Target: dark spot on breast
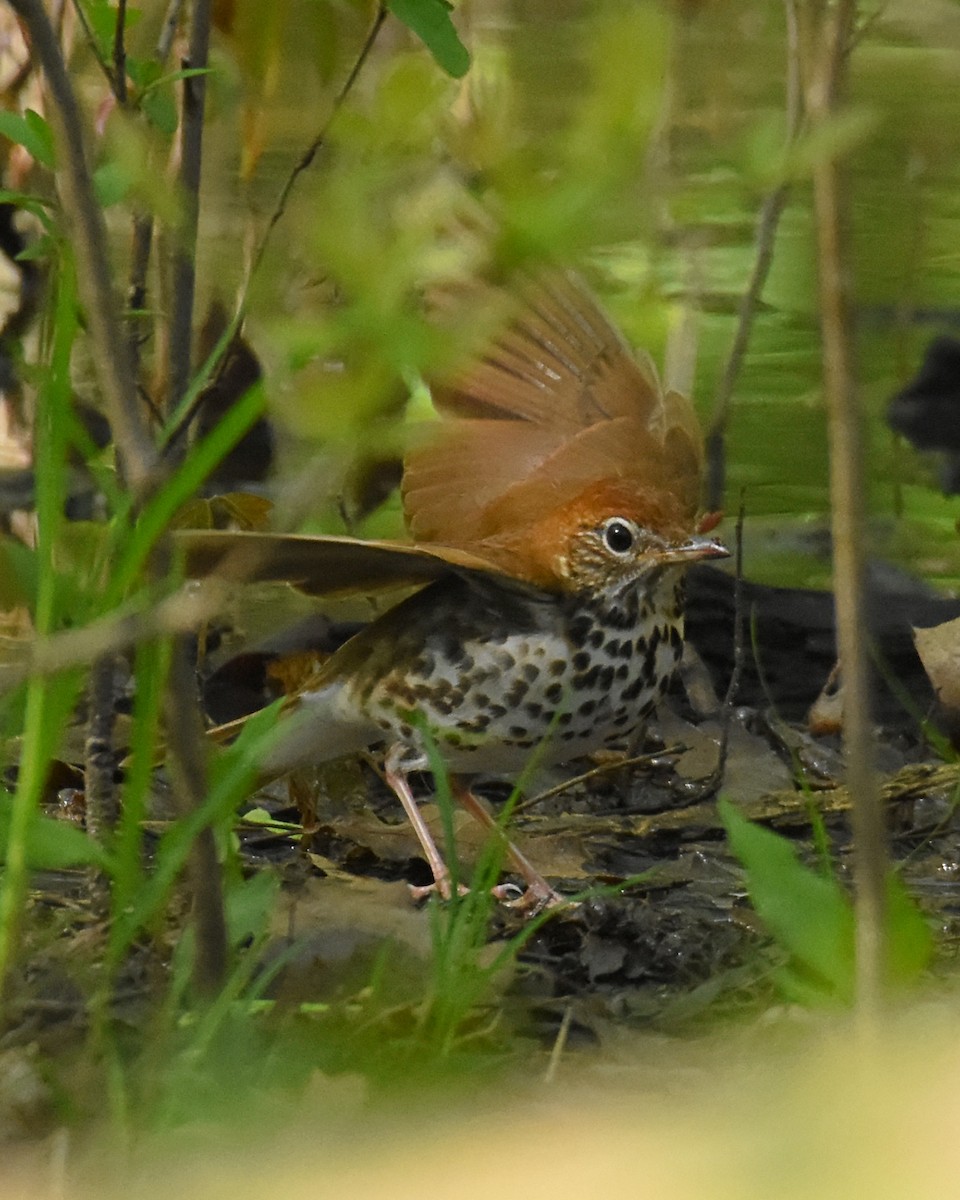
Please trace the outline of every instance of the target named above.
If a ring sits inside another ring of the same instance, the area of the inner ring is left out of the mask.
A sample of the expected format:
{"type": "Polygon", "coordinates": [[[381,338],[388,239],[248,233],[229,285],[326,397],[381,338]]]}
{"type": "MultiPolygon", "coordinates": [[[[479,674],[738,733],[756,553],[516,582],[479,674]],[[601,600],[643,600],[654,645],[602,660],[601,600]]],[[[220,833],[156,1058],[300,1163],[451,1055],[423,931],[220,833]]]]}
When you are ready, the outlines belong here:
{"type": "Polygon", "coordinates": [[[569,712],[564,712],[559,715],[558,720],[558,725],[569,725],[572,719],[572,714],[569,712]]]}
{"type": "Polygon", "coordinates": [[[622,694],[624,700],[635,700],[641,693],[644,689],[645,683],[645,678],[641,675],[636,678],[632,683],[625,688],[622,694]]]}
{"type": "Polygon", "coordinates": [[[534,664],[528,662],[524,664],[522,670],[524,678],[530,683],[535,682],[538,678],[541,670],[534,664]]]}
{"type": "Polygon", "coordinates": [[[504,697],[509,705],[514,706],[518,704],[522,700],[529,690],[530,685],[523,679],[516,679],[504,697]]]}
{"type": "Polygon", "coordinates": [[[598,650],[604,641],[605,635],[603,628],[594,628],[588,639],[589,645],[598,650]]]}
{"type": "Polygon", "coordinates": [[[559,703],[563,695],[563,686],[557,682],[548,686],[544,693],[545,698],[549,703],[554,704],[559,703]]]}
{"type": "Polygon", "coordinates": [[[573,689],[576,690],[594,689],[597,685],[598,678],[600,674],[600,666],[595,664],[590,670],[574,678],[573,683],[573,689]]]}
{"type": "Polygon", "coordinates": [[[610,657],[615,657],[619,655],[621,648],[621,642],[617,639],[611,639],[604,647],[605,654],[610,657]]]}
{"type": "Polygon", "coordinates": [[[471,698],[472,702],[479,708],[487,708],[490,704],[490,697],[484,693],[476,693],[471,698]]]}
{"type": "Polygon", "coordinates": [[[626,724],[629,719],[629,714],[620,711],[614,718],[612,724],[617,727],[621,727],[626,724]]]}
{"type": "Polygon", "coordinates": [[[566,668],[566,664],[564,660],[560,659],[556,659],[551,662],[548,669],[549,676],[557,677],[563,674],[566,668]]]}
{"type": "Polygon", "coordinates": [[[528,731],[526,727],[515,725],[510,727],[509,732],[510,736],[515,739],[521,739],[528,736],[528,731]]]}
{"type": "Polygon", "coordinates": [[[579,651],[572,658],[572,665],[576,671],[585,671],[592,661],[590,654],[585,651],[579,651]]]}
{"type": "Polygon", "coordinates": [[[448,633],[440,633],[438,645],[438,653],[453,666],[458,666],[466,656],[466,652],[462,643],[455,635],[448,633]]]}
{"type": "Polygon", "coordinates": [[[490,704],[488,711],[490,716],[495,719],[504,717],[508,711],[506,707],[500,704],[490,704]]]}
{"type": "Polygon", "coordinates": [[[508,672],[514,669],[516,662],[514,656],[509,652],[505,650],[497,650],[494,656],[494,660],[498,668],[504,672],[508,672]]]}
{"type": "Polygon", "coordinates": [[[598,682],[601,689],[606,690],[611,686],[614,675],[614,668],[611,664],[599,669],[598,678],[598,682]]]}
{"type": "Polygon", "coordinates": [[[594,623],[590,616],[579,616],[570,621],[568,628],[568,636],[570,641],[574,646],[583,647],[590,635],[594,623]]]}
{"type": "Polygon", "coordinates": [[[597,706],[597,702],[591,699],[584,702],[579,706],[578,711],[579,715],[587,716],[591,715],[595,710],[597,706]]]}
{"type": "Polygon", "coordinates": [[[621,680],[626,679],[629,674],[629,663],[623,662],[617,668],[615,674],[616,678],[621,680]]]}
{"type": "Polygon", "coordinates": [[[533,702],[524,706],[525,713],[534,719],[539,719],[542,715],[543,711],[542,706],[538,703],[533,702]]]}

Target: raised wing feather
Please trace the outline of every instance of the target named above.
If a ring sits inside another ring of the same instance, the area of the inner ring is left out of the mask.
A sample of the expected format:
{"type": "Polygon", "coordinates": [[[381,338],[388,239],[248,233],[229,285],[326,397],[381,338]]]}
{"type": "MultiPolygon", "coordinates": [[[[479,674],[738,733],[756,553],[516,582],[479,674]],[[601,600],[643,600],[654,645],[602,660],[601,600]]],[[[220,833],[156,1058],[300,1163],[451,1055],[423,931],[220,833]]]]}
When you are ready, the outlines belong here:
{"type": "Polygon", "coordinates": [[[548,506],[567,502],[592,482],[633,480],[643,489],[669,491],[681,520],[692,519],[698,504],[703,440],[690,402],[675,392],[664,397],[650,358],[635,356],[583,285],[571,275],[551,271],[519,286],[517,308],[489,351],[454,378],[433,384],[434,403],[442,418],[406,457],[403,487],[404,506],[414,539],[478,549],[484,539],[527,524],[548,506]]]}

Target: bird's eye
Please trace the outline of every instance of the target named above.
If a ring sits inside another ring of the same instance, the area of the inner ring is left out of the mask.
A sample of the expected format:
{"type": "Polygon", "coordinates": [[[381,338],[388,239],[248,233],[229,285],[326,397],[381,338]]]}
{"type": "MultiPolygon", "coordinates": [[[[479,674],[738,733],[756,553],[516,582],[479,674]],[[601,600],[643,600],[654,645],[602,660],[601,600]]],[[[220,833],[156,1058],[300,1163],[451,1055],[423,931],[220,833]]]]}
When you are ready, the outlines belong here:
{"type": "Polygon", "coordinates": [[[622,518],[612,518],[604,523],[602,530],[602,536],[605,546],[613,553],[621,556],[627,554],[634,546],[636,539],[636,531],[632,523],[622,518]]]}

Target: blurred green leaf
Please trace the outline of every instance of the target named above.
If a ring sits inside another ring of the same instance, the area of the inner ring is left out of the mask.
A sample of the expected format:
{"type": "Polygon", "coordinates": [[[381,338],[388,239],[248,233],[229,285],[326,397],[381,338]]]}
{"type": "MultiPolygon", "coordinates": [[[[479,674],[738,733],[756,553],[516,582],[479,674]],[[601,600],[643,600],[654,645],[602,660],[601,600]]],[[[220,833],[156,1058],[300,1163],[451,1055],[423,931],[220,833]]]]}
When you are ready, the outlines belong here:
{"type": "MultiPolygon", "coordinates": [[[[746,819],[729,801],[720,800],[718,806],[733,851],[745,867],[750,900],[780,946],[789,953],[793,961],[790,968],[780,973],[780,982],[793,999],[806,1003],[820,1003],[831,998],[848,1003],[853,999],[855,962],[855,917],[851,900],[837,881],[802,864],[791,841],[746,819]]],[[[897,875],[891,874],[887,889],[887,976],[890,983],[899,986],[915,982],[928,965],[933,951],[933,939],[929,926],[897,875]]]]}
{"type": "Polygon", "coordinates": [[[33,110],[28,109],[23,115],[0,109],[0,133],[11,141],[22,146],[39,163],[49,169],[54,169],[56,165],[54,143],[52,132],[46,121],[33,110]]]}
{"type": "Polygon", "coordinates": [[[444,0],[388,0],[388,7],[391,13],[419,37],[441,68],[454,78],[461,78],[470,67],[470,54],[460,40],[450,16],[453,7],[444,0]]]}
{"type": "Polygon", "coordinates": [[[151,124],[162,133],[171,137],[176,131],[178,122],[177,105],[171,90],[166,88],[152,88],[142,95],[141,102],[142,111],[151,124]]]}
{"type": "Polygon", "coordinates": [[[824,993],[848,1002],[852,999],[854,980],[854,916],[851,902],[836,880],[822,875],[803,865],[790,841],[747,819],[728,801],[720,800],[718,807],[732,850],[744,865],[751,902],[776,940],[823,987],[824,993]]]}
{"type": "Polygon", "coordinates": [[[930,926],[915,902],[906,890],[899,876],[893,873],[888,881],[887,896],[888,948],[889,953],[888,970],[890,982],[899,985],[914,983],[929,965],[933,954],[934,940],[930,926]]]}
{"type": "Polygon", "coordinates": [[[123,201],[130,191],[131,181],[129,174],[119,162],[109,161],[100,165],[94,172],[93,180],[96,197],[101,207],[105,209],[113,206],[123,201]]]}
{"type": "MultiPolygon", "coordinates": [[[[39,815],[33,815],[26,841],[28,867],[34,870],[55,870],[84,865],[105,865],[106,857],[102,849],[84,832],[72,824],[39,815]]],[[[0,860],[5,861],[12,813],[12,796],[4,793],[0,801],[0,860]]]]}

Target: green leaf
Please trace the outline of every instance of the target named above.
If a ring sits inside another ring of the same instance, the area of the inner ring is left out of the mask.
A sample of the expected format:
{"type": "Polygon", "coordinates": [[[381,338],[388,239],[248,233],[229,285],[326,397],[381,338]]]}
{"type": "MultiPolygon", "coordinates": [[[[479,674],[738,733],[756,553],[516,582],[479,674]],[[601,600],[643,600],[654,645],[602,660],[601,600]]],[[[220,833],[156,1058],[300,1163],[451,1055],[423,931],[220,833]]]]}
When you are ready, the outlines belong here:
{"type": "Polygon", "coordinates": [[[852,999],[854,982],[854,916],[851,902],[837,882],[803,865],[790,841],[748,820],[728,801],[720,800],[718,807],[733,851],[745,867],[751,902],[779,944],[807,971],[824,984],[833,995],[847,1002],[852,999]]]}
{"type": "Polygon", "coordinates": [[[148,121],[163,134],[171,136],[176,132],[178,121],[177,106],[171,90],[166,88],[152,88],[143,94],[141,101],[141,108],[148,121]]]}
{"type": "MultiPolygon", "coordinates": [[[[39,870],[55,870],[84,865],[105,865],[105,853],[94,840],[74,825],[36,814],[32,819],[27,840],[27,857],[29,869],[39,870]]],[[[12,798],[7,795],[0,802],[0,857],[5,863],[12,809],[12,798]]]]}
{"type": "MultiPolygon", "coordinates": [[[[801,864],[791,841],[745,819],[733,805],[722,799],[718,806],[732,849],[746,869],[748,889],[753,905],[781,947],[791,955],[792,965],[778,974],[779,981],[791,998],[806,1003],[831,996],[850,1002],[853,996],[855,952],[855,919],[852,903],[837,881],[801,864]]],[[[928,965],[933,952],[933,938],[929,925],[897,875],[892,873],[887,883],[887,982],[900,986],[915,982],[928,965]]]]}
{"type": "Polygon", "coordinates": [[[109,161],[100,165],[94,172],[93,181],[97,199],[101,207],[105,209],[122,202],[129,193],[132,181],[128,170],[120,163],[116,161],[109,161]]]}
{"type": "Polygon", "coordinates": [[[893,985],[902,985],[915,982],[929,965],[934,949],[934,939],[929,925],[914,900],[910,897],[898,875],[894,874],[889,878],[886,897],[887,905],[887,921],[888,977],[893,985]]]}
{"type": "Polygon", "coordinates": [[[452,6],[444,0],[388,0],[388,7],[395,17],[403,23],[419,37],[441,68],[454,78],[461,78],[470,67],[470,57],[466,48],[460,40],[450,16],[452,6]]]}
{"type": "Polygon", "coordinates": [[[22,145],[37,162],[50,169],[55,168],[55,152],[52,132],[46,121],[38,113],[28,109],[23,115],[0,109],[0,133],[14,143],[22,145]]]}

